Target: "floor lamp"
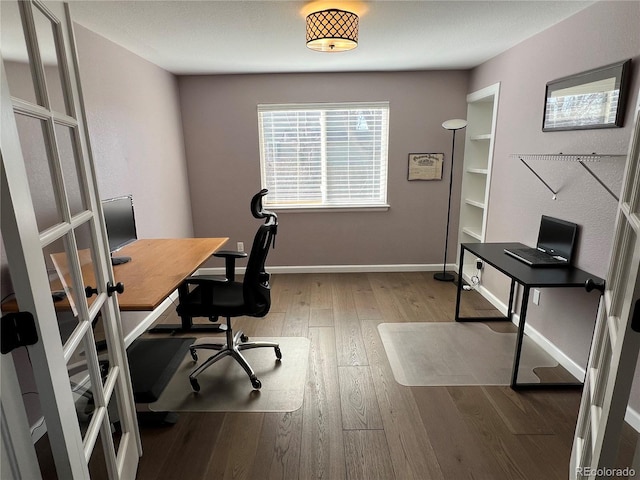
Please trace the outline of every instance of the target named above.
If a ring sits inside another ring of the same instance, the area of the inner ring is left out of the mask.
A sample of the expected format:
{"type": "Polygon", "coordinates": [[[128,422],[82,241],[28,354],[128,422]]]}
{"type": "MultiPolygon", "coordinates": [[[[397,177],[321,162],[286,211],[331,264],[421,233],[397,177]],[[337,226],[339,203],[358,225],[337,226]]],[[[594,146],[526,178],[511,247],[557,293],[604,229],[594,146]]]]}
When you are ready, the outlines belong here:
{"type": "Polygon", "coordinates": [[[434,279],[441,281],[449,282],[454,281],[454,275],[446,272],[446,264],[448,248],[448,240],[450,219],[451,199],[453,179],[454,155],[456,131],[465,128],[467,125],[467,121],[463,119],[453,119],[445,121],[442,125],[444,129],[453,131],[452,149],[451,160],[448,205],[446,230],[444,255],[442,271],[434,274],[434,279]]]}

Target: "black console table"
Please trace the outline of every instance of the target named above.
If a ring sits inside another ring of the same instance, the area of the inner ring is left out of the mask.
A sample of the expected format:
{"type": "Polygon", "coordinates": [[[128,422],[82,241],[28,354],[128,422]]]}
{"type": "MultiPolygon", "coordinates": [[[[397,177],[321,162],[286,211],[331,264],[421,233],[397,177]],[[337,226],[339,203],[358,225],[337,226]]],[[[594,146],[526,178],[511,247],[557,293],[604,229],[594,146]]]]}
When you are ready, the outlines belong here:
{"type": "Polygon", "coordinates": [[[518,383],[517,379],[525,327],[528,301],[531,288],[558,288],[583,287],[590,291],[591,289],[604,290],[604,280],[589,273],[574,267],[557,267],[533,268],[518,260],[504,253],[504,248],[525,247],[518,243],[463,243],[460,250],[459,267],[461,272],[464,264],[464,256],[466,251],[507,276],[511,279],[510,291],[506,317],[460,317],[460,302],[463,282],[460,274],[457,289],[457,294],[455,312],[455,321],[461,322],[478,321],[512,320],[515,287],[516,283],[523,287],[517,336],[511,380],[511,388],[559,387],[576,386],[582,386],[584,382],[566,383],[518,383]]]}

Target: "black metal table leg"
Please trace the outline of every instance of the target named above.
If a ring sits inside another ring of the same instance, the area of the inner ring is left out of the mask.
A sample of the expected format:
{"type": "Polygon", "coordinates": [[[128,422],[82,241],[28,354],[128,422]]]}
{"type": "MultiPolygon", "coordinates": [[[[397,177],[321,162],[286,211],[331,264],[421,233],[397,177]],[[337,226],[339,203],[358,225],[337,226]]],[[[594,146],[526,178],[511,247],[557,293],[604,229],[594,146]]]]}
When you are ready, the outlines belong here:
{"type": "Polygon", "coordinates": [[[521,353],[524,334],[524,330],[526,319],[526,314],[530,289],[528,286],[524,286],[520,312],[516,345],[514,356],[511,384],[511,388],[516,388],[521,353]]]}
{"type": "Polygon", "coordinates": [[[459,317],[461,295],[463,279],[463,268],[464,254],[465,248],[461,245],[460,251],[459,264],[458,276],[457,289],[457,293],[455,311],[455,318],[454,316],[455,321],[460,321],[460,315],[459,317]]]}
{"type": "Polygon", "coordinates": [[[515,287],[516,282],[515,279],[511,279],[511,284],[510,289],[509,300],[507,306],[507,318],[511,321],[513,321],[513,312],[514,314],[513,306],[515,287]]]}
{"type": "MultiPolygon", "coordinates": [[[[510,320],[510,316],[502,317],[461,317],[460,314],[461,293],[463,289],[463,274],[464,256],[465,248],[461,243],[459,265],[458,280],[455,313],[454,318],[456,322],[470,322],[501,321],[510,320]]],[[[511,297],[513,296],[513,282],[512,280],[511,297]]]]}

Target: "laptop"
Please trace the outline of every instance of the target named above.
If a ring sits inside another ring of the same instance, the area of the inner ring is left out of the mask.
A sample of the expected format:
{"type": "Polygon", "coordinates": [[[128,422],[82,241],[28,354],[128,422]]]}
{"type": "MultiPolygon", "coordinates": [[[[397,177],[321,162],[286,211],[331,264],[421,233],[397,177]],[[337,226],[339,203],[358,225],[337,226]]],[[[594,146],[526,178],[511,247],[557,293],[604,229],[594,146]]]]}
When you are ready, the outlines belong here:
{"type": "Polygon", "coordinates": [[[571,265],[573,253],[578,231],[578,225],[574,223],[569,222],[548,216],[542,215],[540,225],[538,239],[536,248],[530,247],[519,247],[505,248],[503,252],[532,267],[565,267],[571,265]]]}

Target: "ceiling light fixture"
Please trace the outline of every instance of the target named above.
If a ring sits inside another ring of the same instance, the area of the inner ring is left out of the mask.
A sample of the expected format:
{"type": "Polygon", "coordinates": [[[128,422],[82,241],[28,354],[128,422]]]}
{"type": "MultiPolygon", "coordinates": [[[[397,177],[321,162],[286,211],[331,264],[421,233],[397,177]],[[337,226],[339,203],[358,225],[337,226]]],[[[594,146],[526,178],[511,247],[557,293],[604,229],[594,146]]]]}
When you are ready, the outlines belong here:
{"type": "Polygon", "coordinates": [[[359,17],[355,13],[337,9],[327,9],[309,14],[306,18],[306,41],[307,47],[313,50],[323,52],[338,52],[351,50],[357,47],[358,41],[359,17]]]}

